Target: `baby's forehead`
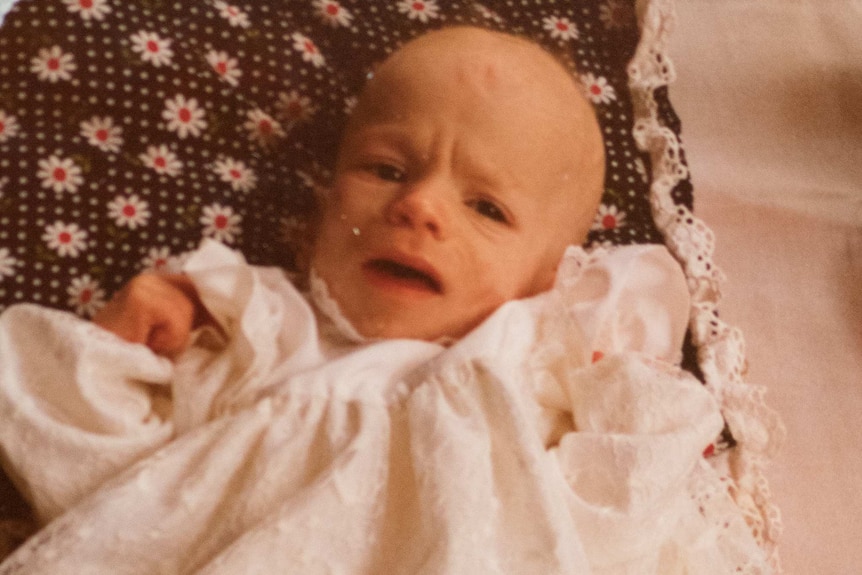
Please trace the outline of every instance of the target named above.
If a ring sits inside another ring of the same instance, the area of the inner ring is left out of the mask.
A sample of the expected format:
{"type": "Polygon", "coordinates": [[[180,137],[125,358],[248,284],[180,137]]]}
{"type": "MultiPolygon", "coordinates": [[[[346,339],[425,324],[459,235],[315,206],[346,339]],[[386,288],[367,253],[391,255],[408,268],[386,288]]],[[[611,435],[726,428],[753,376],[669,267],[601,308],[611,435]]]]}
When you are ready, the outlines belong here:
{"type": "Polygon", "coordinates": [[[424,77],[430,81],[433,77],[447,74],[464,75],[463,80],[469,79],[475,82],[483,82],[490,87],[504,86],[512,82],[529,82],[533,85],[555,84],[558,88],[562,86],[569,89],[576,87],[575,77],[560,61],[533,41],[510,35],[474,27],[457,27],[431,32],[409,42],[393,53],[380,67],[380,76],[385,78],[389,75],[402,78],[424,77]]]}
{"type": "Polygon", "coordinates": [[[559,123],[580,132],[579,126],[594,121],[593,109],[586,101],[574,74],[554,57],[532,41],[509,35],[477,28],[439,29],[407,43],[381,63],[361,93],[351,124],[364,123],[375,118],[397,116],[409,108],[415,112],[425,105],[432,110],[440,103],[457,99],[464,110],[493,111],[509,117],[530,115],[539,109],[544,116],[539,120],[559,123]]]}

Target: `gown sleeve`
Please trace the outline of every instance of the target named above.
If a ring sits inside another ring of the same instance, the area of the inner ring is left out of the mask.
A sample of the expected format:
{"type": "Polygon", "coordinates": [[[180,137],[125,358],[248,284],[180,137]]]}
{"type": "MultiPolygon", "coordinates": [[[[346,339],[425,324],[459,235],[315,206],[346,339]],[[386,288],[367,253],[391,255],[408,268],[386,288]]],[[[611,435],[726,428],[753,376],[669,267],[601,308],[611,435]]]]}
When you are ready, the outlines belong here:
{"type": "Polygon", "coordinates": [[[248,266],[240,255],[220,245],[206,241],[188,260],[184,269],[195,284],[203,302],[222,328],[217,332],[209,328],[193,335],[193,343],[174,363],[156,355],[143,345],[131,344],[74,315],[32,305],[13,306],[0,317],[0,443],[3,465],[43,522],[58,516],[109,478],[162,447],[173,438],[203,424],[267,386],[278,374],[275,366],[295,370],[320,360],[313,312],[279,269],[248,266]]]}
{"type": "Polygon", "coordinates": [[[682,270],[663,246],[639,246],[617,250],[597,257],[577,251],[563,261],[553,295],[557,298],[541,321],[539,380],[537,398],[541,409],[545,444],[566,489],[570,511],[578,524],[594,573],[734,573],[739,564],[727,549],[746,549],[759,562],[758,552],[740,514],[734,509],[725,485],[704,461],[703,451],[722,429],[723,421],[716,400],[697,379],[677,366],[689,316],[689,294],[682,270]],[[713,521],[704,510],[703,492],[721,502],[722,522],[713,521]]]}
{"type": "Polygon", "coordinates": [[[0,441],[4,466],[43,522],[54,518],[115,473],[164,444],[172,434],[170,399],[171,364],[142,345],[129,344],[72,314],[31,305],[10,307],[0,318],[0,441]]]}

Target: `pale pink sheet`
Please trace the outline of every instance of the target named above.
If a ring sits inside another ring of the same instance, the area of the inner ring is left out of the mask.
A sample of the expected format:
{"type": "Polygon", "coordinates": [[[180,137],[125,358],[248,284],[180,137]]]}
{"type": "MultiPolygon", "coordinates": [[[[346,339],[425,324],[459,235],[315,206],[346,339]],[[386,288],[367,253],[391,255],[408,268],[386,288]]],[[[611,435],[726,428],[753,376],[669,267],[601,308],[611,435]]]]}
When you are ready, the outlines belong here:
{"type": "Polygon", "coordinates": [[[768,472],[776,501],[783,511],[785,530],[780,546],[785,571],[791,574],[850,575],[862,567],[862,488],[862,266],[862,235],[859,228],[816,219],[778,208],[760,206],[716,194],[700,193],[699,213],[712,225],[718,236],[717,260],[728,275],[723,308],[723,319],[743,329],[748,345],[749,381],[769,386],[769,403],[781,413],[789,433],[781,455],[768,472]]]}
{"type": "Polygon", "coordinates": [[[780,412],[788,429],[785,447],[768,473],[777,503],[783,509],[785,532],[779,548],[787,574],[850,575],[862,570],[862,389],[862,35],[862,3],[849,1],[759,0],[680,0],[672,56],[679,76],[670,94],[683,123],[683,134],[695,186],[696,211],[717,233],[717,262],[728,275],[721,307],[724,320],[743,329],[748,343],[749,381],[769,386],[768,402],[780,412]]]}

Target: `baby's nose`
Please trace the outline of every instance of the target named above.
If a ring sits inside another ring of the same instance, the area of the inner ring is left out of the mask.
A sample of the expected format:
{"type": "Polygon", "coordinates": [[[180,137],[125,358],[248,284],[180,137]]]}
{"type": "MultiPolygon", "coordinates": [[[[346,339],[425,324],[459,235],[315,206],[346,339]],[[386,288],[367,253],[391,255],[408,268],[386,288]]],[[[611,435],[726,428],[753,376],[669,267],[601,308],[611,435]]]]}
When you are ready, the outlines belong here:
{"type": "Polygon", "coordinates": [[[406,189],[391,201],[387,208],[387,221],[393,225],[402,226],[408,226],[417,230],[427,231],[437,239],[444,239],[447,233],[449,216],[445,191],[439,189],[440,182],[417,182],[406,189]]]}

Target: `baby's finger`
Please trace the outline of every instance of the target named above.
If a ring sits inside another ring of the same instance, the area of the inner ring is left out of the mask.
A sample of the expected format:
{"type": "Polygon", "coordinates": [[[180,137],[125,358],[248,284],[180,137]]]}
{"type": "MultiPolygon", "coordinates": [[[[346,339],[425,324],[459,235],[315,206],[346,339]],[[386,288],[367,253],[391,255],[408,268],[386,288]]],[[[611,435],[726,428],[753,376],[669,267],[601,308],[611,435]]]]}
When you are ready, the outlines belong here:
{"type": "Polygon", "coordinates": [[[187,347],[190,337],[190,331],[187,326],[191,324],[187,321],[169,321],[157,324],[153,326],[148,335],[145,343],[154,353],[171,358],[175,357],[187,347]]]}
{"type": "Polygon", "coordinates": [[[146,343],[148,335],[151,330],[149,325],[139,316],[129,314],[124,307],[115,300],[112,300],[101,309],[93,318],[93,323],[127,341],[134,343],[146,343]]]}

